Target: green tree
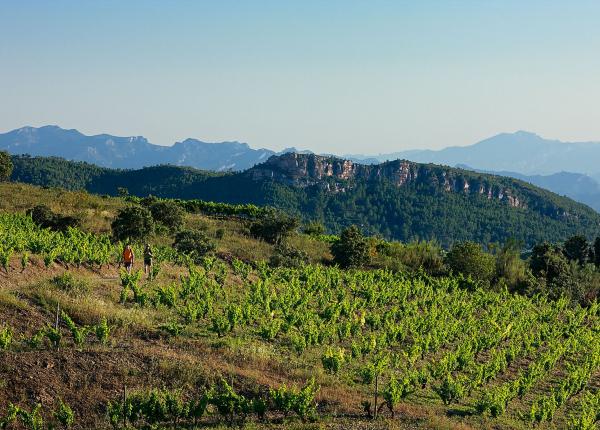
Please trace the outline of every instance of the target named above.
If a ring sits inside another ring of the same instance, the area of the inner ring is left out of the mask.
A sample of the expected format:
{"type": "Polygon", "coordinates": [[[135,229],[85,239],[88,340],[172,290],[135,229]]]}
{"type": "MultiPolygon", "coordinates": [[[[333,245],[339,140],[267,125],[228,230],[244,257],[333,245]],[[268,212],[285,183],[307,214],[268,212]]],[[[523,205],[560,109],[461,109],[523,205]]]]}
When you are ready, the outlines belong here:
{"type": "Polygon", "coordinates": [[[11,156],[5,151],[0,151],[0,182],[9,180],[11,176],[13,169],[13,164],[11,156]]]}
{"type": "Polygon", "coordinates": [[[369,244],[367,239],[357,227],[353,225],[343,230],[338,240],[332,244],[331,251],[334,257],[334,262],[343,268],[352,267],[360,267],[369,263],[370,259],[369,248],[369,244]]]}
{"type": "Polygon", "coordinates": [[[251,225],[250,230],[251,234],[266,241],[267,242],[275,244],[281,243],[282,240],[294,232],[298,228],[299,224],[298,218],[291,216],[279,211],[269,211],[266,215],[251,225]]]}
{"type": "Polygon", "coordinates": [[[152,203],[149,207],[149,209],[155,222],[167,228],[172,232],[180,230],[183,225],[185,213],[179,205],[173,201],[167,200],[159,200],[152,203]]]}
{"type": "Polygon", "coordinates": [[[131,206],[120,210],[116,217],[111,224],[113,236],[116,240],[143,240],[154,232],[154,222],[150,211],[144,207],[138,206],[131,206]]]}
{"type": "Polygon", "coordinates": [[[594,262],[596,266],[596,267],[600,267],[600,237],[596,237],[593,247],[594,253],[593,251],[594,257],[594,262]]]}
{"type": "Polygon", "coordinates": [[[480,245],[473,242],[463,242],[454,245],[446,257],[446,263],[451,270],[455,273],[461,273],[466,276],[470,276],[475,280],[480,281],[488,286],[495,272],[495,260],[492,255],[484,251],[480,245]]]}
{"type": "Polygon", "coordinates": [[[551,282],[569,271],[569,264],[561,249],[546,242],[543,243],[534,246],[530,259],[530,267],[534,274],[539,277],[544,277],[547,281],[551,282]]]}
{"type": "Polygon", "coordinates": [[[563,247],[564,253],[568,260],[573,261],[577,261],[581,266],[587,262],[590,255],[590,246],[585,236],[580,235],[576,235],[571,237],[565,241],[563,247]]]}
{"type": "Polygon", "coordinates": [[[195,230],[182,230],[176,234],[175,241],[173,245],[178,252],[191,256],[197,262],[199,262],[203,256],[215,250],[216,246],[203,232],[195,230]]]}

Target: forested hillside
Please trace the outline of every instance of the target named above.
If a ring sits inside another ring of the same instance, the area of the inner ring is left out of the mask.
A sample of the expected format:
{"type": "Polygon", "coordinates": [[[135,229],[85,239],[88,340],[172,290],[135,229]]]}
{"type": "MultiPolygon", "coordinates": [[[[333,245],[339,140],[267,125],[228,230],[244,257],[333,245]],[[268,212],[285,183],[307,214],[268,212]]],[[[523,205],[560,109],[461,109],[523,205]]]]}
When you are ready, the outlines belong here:
{"type": "Polygon", "coordinates": [[[446,246],[460,240],[473,240],[481,243],[504,242],[509,238],[515,238],[529,246],[540,241],[559,241],[576,234],[594,237],[600,228],[600,215],[586,206],[518,180],[446,167],[414,163],[402,160],[367,166],[336,158],[302,154],[284,154],[238,174],[217,174],[186,168],[158,166],[136,170],[114,170],[52,158],[12,157],[15,166],[12,180],[46,186],[56,186],[114,195],[125,190],[134,195],[197,199],[234,203],[250,203],[275,206],[308,220],[322,221],[329,231],[336,233],[346,226],[356,223],[364,232],[398,240],[434,239],[446,246]]]}

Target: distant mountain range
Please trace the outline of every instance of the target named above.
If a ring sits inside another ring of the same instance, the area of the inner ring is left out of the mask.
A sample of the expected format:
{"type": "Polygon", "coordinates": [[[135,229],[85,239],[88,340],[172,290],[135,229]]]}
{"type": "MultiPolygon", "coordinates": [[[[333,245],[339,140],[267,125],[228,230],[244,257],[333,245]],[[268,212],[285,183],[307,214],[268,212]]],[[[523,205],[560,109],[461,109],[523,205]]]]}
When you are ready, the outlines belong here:
{"type": "Polygon", "coordinates": [[[523,131],[512,133],[502,133],[469,146],[450,147],[439,150],[412,150],[376,155],[348,155],[349,158],[371,162],[379,162],[395,159],[409,159],[416,162],[441,164],[453,166],[461,164],[488,171],[507,171],[530,175],[545,175],[561,172],[570,172],[581,173],[594,177],[600,177],[600,142],[567,142],[545,139],[534,133],[523,131]]]}
{"type": "MultiPolygon", "coordinates": [[[[234,142],[205,142],[194,139],[186,139],[171,146],[163,146],[152,144],[144,137],[119,137],[106,134],[87,136],[74,129],[68,130],[55,126],[45,126],[40,128],[24,127],[0,135],[0,150],[5,150],[12,154],[28,154],[34,156],[55,156],[69,160],[86,162],[103,167],[134,169],[160,164],[170,164],[178,166],[188,166],[213,171],[244,170],[268,158],[276,152],[266,149],[252,149],[246,143],[234,142]]],[[[285,151],[295,151],[294,147],[285,151]]]]}
{"type": "Polygon", "coordinates": [[[408,159],[415,162],[430,163],[453,166],[475,171],[517,178],[588,205],[600,212],[600,142],[566,142],[545,139],[536,134],[524,131],[513,133],[503,133],[469,146],[450,147],[439,150],[412,150],[376,155],[348,155],[348,158],[365,163],[379,163],[383,161],[397,159],[408,159]]]}
{"type": "Polygon", "coordinates": [[[188,199],[194,198],[231,203],[249,203],[274,206],[307,220],[323,221],[329,231],[338,233],[345,226],[356,224],[364,231],[397,240],[435,239],[446,247],[457,241],[471,240],[486,244],[493,242],[504,242],[510,237],[522,240],[527,247],[544,240],[560,241],[574,234],[583,234],[594,238],[600,231],[600,215],[588,207],[516,179],[442,166],[399,160],[373,165],[362,164],[339,158],[306,154],[288,153],[271,157],[265,162],[241,172],[209,172],[174,166],[156,166],[135,170],[117,170],[55,158],[13,156],[14,167],[12,180],[46,186],[61,186],[73,189],[84,188],[95,193],[115,195],[120,187],[128,189],[131,194],[142,196],[152,195],[188,199]]]}
{"type": "MultiPolygon", "coordinates": [[[[533,133],[520,131],[515,133],[503,133],[470,146],[445,148],[441,150],[413,150],[376,155],[348,155],[343,158],[365,164],[377,164],[388,160],[405,159],[417,162],[457,166],[473,170],[518,178],[586,204],[600,211],[600,186],[596,180],[600,178],[600,142],[582,142],[570,143],[545,139],[533,133]]],[[[312,153],[291,148],[278,152],[267,149],[253,149],[247,143],[233,142],[212,143],[189,138],[168,147],[153,144],[143,137],[119,137],[106,134],[87,136],[76,130],[68,130],[55,126],[45,126],[40,128],[24,127],[0,135],[0,150],[5,150],[13,154],[29,154],[35,156],[54,156],[76,161],[81,161],[104,167],[127,169],[134,169],[161,164],[168,164],[214,171],[242,171],[267,160],[270,156],[292,152],[301,153],[312,153]]]]}

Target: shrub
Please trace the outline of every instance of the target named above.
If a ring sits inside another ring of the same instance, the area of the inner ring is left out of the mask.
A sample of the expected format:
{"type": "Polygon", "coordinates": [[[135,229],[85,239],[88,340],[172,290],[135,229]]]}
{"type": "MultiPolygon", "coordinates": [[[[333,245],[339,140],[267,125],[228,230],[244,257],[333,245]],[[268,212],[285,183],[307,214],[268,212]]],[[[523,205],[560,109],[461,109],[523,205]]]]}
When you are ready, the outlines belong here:
{"type": "Polygon", "coordinates": [[[85,279],[81,279],[75,278],[71,273],[65,272],[62,275],[58,275],[51,279],[51,284],[56,287],[70,294],[76,295],[82,295],[88,293],[90,290],[90,285],[85,279]]]}
{"type": "Polygon", "coordinates": [[[71,428],[74,422],[74,415],[73,411],[70,406],[62,401],[62,399],[59,399],[59,403],[58,408],[53,414],[54,418],[61,424],[64,429],[68,429],[71,428]]]}
{"type": "Polygon", "coordinates": [[[62,336],[59,330],[49,324],[47,324],[44,330],[44,335],[49,341],[54,348],[59,348],[61,343],[62,337],[62,336]]]}
{"type": "Polygon", "coordinates": [[[435,392],[439,395],[445,405],[450,405],[450,404],[459,400],[464,397],[465,393],[465,387],[462,380],[457,380],[453,378],[450,374],[447,374],[440,385],[433,388],[435,392]]]}
{"type": "Polygon", "coordinates": [[[120,210],[118,214],[111,225],[113,236],[116,240],[122,241],[131,240],[142,240],[153,233],[154,229],[154,223],[151,212],[146,208],[139,206],[131,206],[120,210]]]}
{"type": "Polygon", "coordinates": [[[283,243],[276,245],[274,252],[269,261],[270,266],[275,267],[284,267],[297,268],[309,263],[309,258],[307,253],[290,245],[285,243],[283,243]]]}
{"type": "Polygon", "coordinates": [[[316,412],[315,396],[319,389],[315,384],[314,379],[298,390],[293,388],[291,390],[284,385],[274,390],[270,389],[270,397],[275,410],[282,412],[286,415],[290,412],[296,413],[303,421],[314,416],[316,412]]]}
{"type": "Polygon", "coordinates": [[[381,266],[393,270],[406,270],[417,271],[422,269],[427,273],[434,276],[443,274],[445,271],[445,267],[442,248],[434,241],[418,241],[405,244],[398,242],[385,242],[383,241],[377,244],[376,248],[379,258],[372,263],[377,266],[381,266]]]}
{"type": "Polygon", "coordinates": [[[398,380],[394,377],[391,378],[383,393],[383,396],[385,403],[394,418],[395,412],[395,407],[400,401],[404,399],[410,394],[415,391],[415,383],[410,378],[406,376],[398,380]]]}
{"type": "Polygon", "coordinates": [[[94,327],[94,330],[97,338],[100,343],[104,345],[108,342],[108,340],[110,333],[110,328],[107,322],[107,320],[104,316],[99,324],[94,327]]]}
{"type": "Polygon", "coordinates": [[[85,326],[78,327],[77,325],[70,317],[67,313],[63,311],[61,316],[63,320],[69,329],[72,335],[74,341],[77,346],[80,346],[84,344],[88,333],[91,329],[89,327],[85,326]]]}
{"type": "Polygon", "coordinates": [[[54,213],[47,205],[37,205],[27,211],[27,215],[29,215],[36,224],[43,228],[48,228],[57,231],[67,231],[69,227],[74,228],[80,227],[81,221],[78,217],[70,216],[64,216],[54,213]]]}
{"type": "Polygon", "coordinates": [[[327,372],[335,374],[338,373],[341,367],[345,360],[345,351],[340,348],[336,350],[329,348],[322,357],[322,363],[324,368],[327,372]]]}
{"type": "Polygon", "coordinates": [[[520,247],[518,243],[508,242],[495,253],[495,283],[499,286],[505,286],[511,291],[527,292],[531,287],[531,283],[533,276],[529,270],[526,262],[520,257],[520,247]]]}
{"type": "Polygon", "coordinates": [[[174,232],[180,230],[184,222],[184,216],[185,214],[182,208],[175,202],[168,200],[158,200],[149,205],[149,209],[155,222],[167,228],[169,231],[174,232]]]}
{"type": "Polygon", "coordinates": [[[0,350],[6,350],[11,345],[13,337],[13,331],[11,327],[7,326],[4,326],[0,328],[0,350]]]}
{"type": "Polygon", "coordinates": [[[332,244],[331,249],[335,263],[344,268],[353,267],[359,267],[368,264],[370,260],[369,249],[369,245],[366,238],[356,226],[351,226],[344,230],[337,241],[332,244]]]}
{"type": "Polygon", "coordinates": [[[190,230],[182,230],[176,234],[173,246],[179,252],[188,255],[193,258],[196,263],[199,264],[204,256],[212,252],[216,249],[216,246],[203,232],[190,230]]]}
{"type": "Polygon", "coordinates": [[[278,211],[269,211],[266,215],[251,225],[250,230],[252,235],[269,243],[276,244],[280,243],[283,239],[291,234],[298,228],[299,220],[295,217],[290,216],[278,211]]]}
{"type": "Polygon", "coordinates": [[[484,251],[480,245],[472,242],[463,242],[453,246],[451,250],[446,257],[446,262],[449,268],[456,274],[460,273],[467,277],[469,276],[475,280],[479,281],[488,286],[495,272],[495,260],[492,255],[484,251]]]}

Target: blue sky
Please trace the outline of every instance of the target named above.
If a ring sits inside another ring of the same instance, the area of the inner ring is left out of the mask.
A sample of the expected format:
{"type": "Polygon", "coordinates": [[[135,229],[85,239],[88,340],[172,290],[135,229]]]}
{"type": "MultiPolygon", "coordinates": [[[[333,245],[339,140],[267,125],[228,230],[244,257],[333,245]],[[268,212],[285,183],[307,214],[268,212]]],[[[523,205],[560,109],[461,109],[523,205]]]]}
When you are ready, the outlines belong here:
{"type": "Polygon", "coordinates": [[[0,132],[26,125],[54,124],[92,134],[143,135],[156,144],[170,144],[190,136],[209,141],[242,140],[255,147],[282,148],[292,146],[333,153],[375,153],[470,144],[494,134],[524,129],[561,140],[600,140],[600,1],[334,1],[173,1],[9,0],[0,3],[0,132]]]}

